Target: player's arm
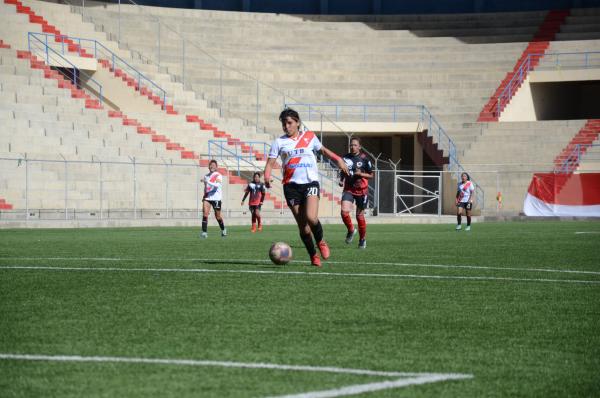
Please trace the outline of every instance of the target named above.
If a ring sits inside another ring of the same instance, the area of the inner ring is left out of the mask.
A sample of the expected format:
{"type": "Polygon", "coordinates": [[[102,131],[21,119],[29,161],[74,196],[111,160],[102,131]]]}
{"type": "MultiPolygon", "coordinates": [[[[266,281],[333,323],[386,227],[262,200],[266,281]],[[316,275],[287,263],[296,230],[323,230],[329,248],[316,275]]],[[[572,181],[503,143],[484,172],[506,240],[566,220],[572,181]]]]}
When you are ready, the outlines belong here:
{"type": "Polygon", "coordinates": [[[469,201],[472,205],[474,203],[475,195],[475,189],[473,185],[474,184],[471,184],[470,191],[469,201]]]}
{"type": "Polygon", "coordinates": [[[354,175],[363,178],[368,179],[373,178],[374,174],[371,170],[371,172],[368,172],[364,170],[358,170],[354,172],[354,175]]]}
{"type": "Polygon", "coordinates": [[[325,147],[326,146],[321,146],[321,152],[326,156],[335,162],[342,171],[347,175],[349,175],[349,171],[347,166],[343,159],[333,152],[325,147]]]}
{"type": "Polygon", "coordinates": [[[260,205],[261,205],[265,202],[264,201],[266,195],[266,192],[264,188],[261,191],[260,205]]]}
{"type": "Polygon", "coordinates": [[[249,192],[250,191],[246,190],[241,202],[241,205],[245,204],[244,203],[244,202],[249,194],[249,192]]]}
{"type": "Polygon", "coordinates": [[[276,163],[276,158],[269,157],[267,160],[264,171],[264,175],[265,185],[266,189],[271,187],[271,172],[273,168],[276,163]]]}

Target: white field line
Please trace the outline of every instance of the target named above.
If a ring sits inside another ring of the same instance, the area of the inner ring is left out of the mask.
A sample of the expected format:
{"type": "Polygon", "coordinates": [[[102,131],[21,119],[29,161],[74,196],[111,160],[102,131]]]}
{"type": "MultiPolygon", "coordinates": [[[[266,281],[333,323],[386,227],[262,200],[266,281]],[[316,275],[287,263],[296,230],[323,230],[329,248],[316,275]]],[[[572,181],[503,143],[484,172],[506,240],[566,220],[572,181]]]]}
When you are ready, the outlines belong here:
{"type": "Polygon", "coordinates": [[[432,279],[443,280],[497,281],[522,282],[563,283],[587,284],[600,285],[600,280],[580,280],[558,279],[528,278],[499,277],[483,276],[451,276],[429,275],[403,274],[361,273],[345,273],[321,271],[316,270],[312,271],[256,270],[211,269],[193,268],[129,268],[107,267],[64,267],[42,266],[0,266],[0,270],[27,270],[58,271],[111,272],[149,272],[194,273],[219,273],[242,274],[283,275],[309,276],[312,277],[353,277],[376,278],[432,279]]]}
{"type": "Polygon", "coordinates": [[[404,387],[450,380],[455,380],[473,378],[469,375],[454,375],[450,374],[446,375],[427,375],[380,382],[352,385],[334,389],[319,391],[315,391],[297,394],[277,396],[272,398],[328,398],[355,395],[377,391],[404,387]]]}
{"type": "MultiPolygon", "coordinates": [[[[39,260],[46,261],[97,261],[124,262],[128,261],[169,262],[230,262],[234,264],[250,264],[261,263],[270,264],[271,260],[263,260],[259,259],[255,260],[236,259],[196,258],[124,258],[112,257],[108,258],[100,257],[0,257],[0,261],[4,260],[17,261],[35,261],[39,260]]],[[[600,275],[600,271],[590,271],[548,268],[530,268],[508,267],[465,265],[433,264],[406,263],[396,262],[361,262],[360,265],[373,265],[407,267],[412,267],[460,269],[491,270],[501,270],[532,272],[564,273],[600,275]]],[[[327,260],[325,264],[344,265],[357,265],[347,261],[331,261],[327,260]]],[[[292,264],[309,264],[309,261],[303,261],[293,260],[292,264]]]]}
{"type": "Polygon", "coordinates": [[[583,231],[581,232],[575,232],[575,234],[600,234],[600,231],[583,231]]]}
{"type": "Polygon", "coordinates": [[[347,386],[335,389],[302,393],[293,395],[280,396],[279,398],[288,397],[302,398],[336,397],[352,395],[369,392],[448,380],[470,379],[474,376],[469,374],[396,372],[333,367],[305,366],[297,365],[286,365],[263,363],[252,363],[204,360],[119,357],[89,356],[39,355],[0,353],[0,359],[9,360],[64,362],[120,363],[150,364],[165,365],[194,366],[276,370],[346,374],[387,377],[402,377],[401,379],[395,380],[347,386]]]}

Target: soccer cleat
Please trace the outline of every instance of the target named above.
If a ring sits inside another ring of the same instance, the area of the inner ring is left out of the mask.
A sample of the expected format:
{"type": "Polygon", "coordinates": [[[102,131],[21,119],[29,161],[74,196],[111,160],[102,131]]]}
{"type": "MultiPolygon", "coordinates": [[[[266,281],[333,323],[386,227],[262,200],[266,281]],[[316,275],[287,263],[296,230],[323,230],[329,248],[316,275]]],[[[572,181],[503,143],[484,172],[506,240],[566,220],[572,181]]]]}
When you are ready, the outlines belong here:
{"type": "Polygon", "coordinates": [[[468,225],[465,229],[465,231],[470,231],[471,229],[470,225],[469,227],[468,225]]]}
{"type": "Polygon", "coordinates": [[[323,240],[318,243],[318,247],[322,257],[323,257],[324,260],[328,259],[330,256],[330,250],[328,244],[323,240]]]}
{"type": "Polygon", "coordinates": [[[200,235],[200,236],[202,239],[206,239],[208,236],[206,232],[202,232],[200,235]]]}
{"type": "Polygon", "coordinates": [[[258,232],[262,232],[263,229],[262,224],[259,224],[258,227],[258,232]]]}
{"type": "Polygon", "coordinates": [[[366,244],[366,239],[360,239],[359,242],[358,248],[361,249],[366,249],[367,245],[366,244]]]}
{"type": "Polygon", "coordinates": [[[355,229],[354,227],[353,231],[347,233],[345,240],[346,245],[347,244],[349,244],[353,241],[354,237],[357,233],[356,227],[355,229]]]}
{"type": "Polygon", "coordinates": [[[458,231],[462,229],[460,228],[462,228],[460,224],[456,226],[455,230],[458,231]]]}
{"type": "Polygon", "coordinates": [[[256,232],[256,226],[254,223],[251,228],[251,232],[254,233],[256,232]]]}
{"type": "Polygon", "coordinates": [[[222,237],[226,237],[227,235],[227,230],[226,228],[221,231],[221,235],[222,237]]]}
{"type": "Polygon", "coordinates": [[[318,267],[322,267],[320,258],[318,254],[314,254],[316,255],[311,256],[311,265],[318,267]]]}

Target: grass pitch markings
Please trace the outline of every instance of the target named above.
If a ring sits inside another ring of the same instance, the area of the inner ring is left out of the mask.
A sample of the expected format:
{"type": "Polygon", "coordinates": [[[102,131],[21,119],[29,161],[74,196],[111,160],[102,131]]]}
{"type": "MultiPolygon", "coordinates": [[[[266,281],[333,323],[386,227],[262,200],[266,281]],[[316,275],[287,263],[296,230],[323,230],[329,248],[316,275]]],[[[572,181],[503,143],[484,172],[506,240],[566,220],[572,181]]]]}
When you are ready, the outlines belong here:
{"type": "Polygon", "coordinates": [[[198,268],[129,268],[107,267],[67,267],[45,266],[0,266],[0,270],[19,270],[81,272],[148,272],[181,273],[213,273],[279,275],[283,275],[321,277],[349,277],[382,278],[422,279],[445,280],[489,281],[518,282],[562,283],[600,285],[600,280],[581,280],[559,279],[529,278],[500,277],[480,276],[451,276],[429,275],[401,274],[361,273],[340,273],[316,270],[308,271],[259,270],[208,269],[198,268]]]}
{"type": "Polygon", "coordinates": [[[40,355],[5,353],[0,353],[0,359],[8,360],[60,362],[101,363],[124,363],[193,366],[216,367],[275,370],[332,373],[401,378],[395,380],[361,384],[351,385],[333,389],[278,396],[272,398],[331,398],[410,386],[445,381],[471,379],[475,376],[470,374],[448,373],[430,373],[396,372],[333,367],[326,367],[299,365],[287,365],[264,363],[252,363],[206,360],[123,357],[88,356],[44,355],[40,355]]]}
{"type": "MultiPolygon", "coordinates": [[[[104,257],[0,257],[0,260],[20,261],[35,261],[39,260],[48,261],[104,261],[117,262],[124,261],[173,262],[226,262],[238,264],[270,264],[271,260],[264,260],[258,259],[254,260],[234,259],[198,258],[132,258],[104,257]]],[[[498,271],[506,270],[511,271],[561,273],[600,275],[600,271],[591,271],[548,268],[534,268],[502,267],[467,265],[433,264],[407,263],[385,262],[361,262],[360,265],[375,265],[388,266],[411,267],[459,269],[489,270],[498,271]]],[[[325,264],[344,265],[356,265],[347,261],[331,261],[327,260],[325,264]]],[[[290,264],[310,264],[310,261],[294,260],[290,264]]]]}

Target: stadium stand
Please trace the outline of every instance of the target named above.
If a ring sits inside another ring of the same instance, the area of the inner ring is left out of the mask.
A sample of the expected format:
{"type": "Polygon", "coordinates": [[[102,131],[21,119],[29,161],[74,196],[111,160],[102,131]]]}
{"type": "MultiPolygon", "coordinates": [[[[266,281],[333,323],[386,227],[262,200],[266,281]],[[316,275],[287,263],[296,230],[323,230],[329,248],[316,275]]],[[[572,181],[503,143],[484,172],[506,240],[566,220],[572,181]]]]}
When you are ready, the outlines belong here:
{"type": "MultiPolygon", "coordinates": [[[[76,117],[72,117],[70,113],[79,114],[81,105],[73,104],[75,109],[68,109],[67,105],[52,109],[49,105],[58,102],[55,98],[39,100],[40,104],[36,104],[37,99],[30,99],[31,105],[27,110],[34,115],[28,120],[27,115],[16,112],[21,105],[15,105],[17,92],[21,92],[22,87],[14,87],[15,94],[5,96],[3,100],[6,109],[12,110],[12,114],[6,114],[7,119],[19,120],[26,124],[33,120],[41,118],[48,123],[43,126],[44,131],[50,131],[59,138],[61,148],[41,147],[24,142],[25,138],[22,134],[8,134],[3,136],[9,155],[17,153],[26,153],[29,158],[51,159],[57,156],[75,156],[75,160],[99,160],[105,163],[113,161],[129,161],[132,157],[142,164],[150,155],[155,160],[174,162],[181,158],[195,160],[201,166],[206,166],[208,162],[207,157],[209,132],[215,138],[225,139],[225,146],[231,146],[241,153],[249,153],[252,149],[241,140],[219,129],[195,115],[179,115],[172,105],[164,106],[166,113],[161,110],[163,104],[154,95],[148,95],[149,100],[159,105],[151,112],[134,112],[135,106],[128,115],[121,111],[111,110],[101,116],[90,114],[86,122],[96,122],[98,126],[89,128],[93,133],[104,128],[118,123],[138,134],[148,136],[151,140],[145,139],[146,147],[142,144],[133,146],[136,150],[124,146],[115,136],[111,137],[110,143],[86,141],[82,143],[73,138],[71,132],[60,131],[52,123],[59,119],[64,123],[71,124],[73,131],[82,131],[76,117]],[[114,148],[121,155],[126,155],[125,159],[115,158],[114,148]],[[159,150],[147,141],[163,146],[164,150],[159,150]],[[82,145],[90,146],[88,151],[82,150],[82,145]],[[198,130],[207,136],[198,136],[198,130]],[[181,142],[172,142],[173,137],[181,142]],[[81,144],[75,146],[72,141],[81,144]],[[158,134],[164,130],[168,133],[158,134]]],[[[57,35],[71,32],[62,32],[28,7],[16,2],[8,2],[4,7],[10,4],[15,6],[16,13],[5,13],[3,33],[22,45],[27,43],[28,31],[37,24],[44,31],[57,35]]],[[[264,164],[264,154],[254,151],[257,163],[250,165],[228,164],[227,160],[220,163],[235,167],[229,171],[228,181],[232,188],[229,197],[237,205],[246,179],[239,176],[240,169],[252,171],[264,164]]],[[[189,198],[187,203],[172,203],[171,207],[194,209],[198,203],[188,203],[198,197],[188,191],[198,186],[195,182],[188,182],[188,188],[181,184],[180,191],[176,182],[171,182],[169,188],[173,198],[189,198]]],[[[59,86],[73,90],[71,83],[64,80],[60,74],[26,51],[19,51],[19,57],[30,59],[31,67],[42,70],[43,74],[59,81],[59,86]]],[[[134,91],[139,88],[133,79],[118,68],[112,68],[109,61],[100,60],[101,67],[108,69],[130,89],[134,91]]],[[[153,199],[138,196],[139,208],[161,208],[156,204],[162,194],[158,190],[153,199]]],[[[80,90],[71,96],[86,98],[85,108],[103,109],[98,102],[80,90]]],[[[62,197],[51,203],[46,195],[43,203],[28,203],[28,207],[60,208],[59,202],[64,201],[62,197]]],[[[71,52],[81,56],[90,57],[82,47],[69,38],[64,40],[71,52]]],[[[280,196],[273,192],[267,196],[267,202],[277,209],[283,208],[280,196]]],[[[68,199],[74,208],[86,209],[95,207],[77,201],[77,194],[71,194],[68,199]]],[[[109,202],[104,205],[120,208],[132,207],[130,201],[122,202],[109,202]]],[[[19,73],[25,73],[23,81],[31,80],[26,66],[19,64],[19,73]]],[[[252,138],[257,133],[247,131],[241,133],[245,139],[252,138]]],[[[12,184],[6,181],[7,189],[13,185],[23,185],[17,176],[12,184]]],[[[3,80],[7,82],[13,79],[12,75],[17,70],[8,70],[8,74],[3,80]]],[[[324,192],[325,198],[335,202],[338,198],[328,192],[324,192]]],[[[77,30],[72,21],[64,24],[70,29],[77,30]]],[[[6,53],[3,58],[8,63],[12,62],[10,54],[6,53]]],[[[219,121],[232,127],[232,119],[219,121]]],[[[163,164],[154,169],[155,174],[160,175],[156,170],[165,168],[163,164]]],[[[9,84],[4,84],[3,89],[8,95],[9,84]]],[[[122,110],[126,110],[128,103],[120,103],[122,110]]],[[[24,198],[23,194],[12,193],[17,198],[24,198]]],[[[110,97],[110,93],[104,92],[105,100],[110,97]]],[[[207,107],[193,106],[196,111],[207,107]]],[[[139,185],[138,190],[149,191],[143,187],[139,185]]],[[[97,173],[92,173],[89,177],[93,179],[97,173]]],[[[323,206],[328,210],[334,206],[323,206]]],[[[65,13],[51,13],[57,16],[65,13]]],[[[19,97],[20,102],[28,100],[19,97]]],[[[125,141],[132,140],[126,136],[125,141]]],[[[211,109],[208,114],[215,112],[211,109]]],[[[111,178],[105,175],[105,179],[111,178]]]]}
{"type": "MultiPolygon", "coordinates": [[[[486,191],[492,193],[501,189],[504,199],[503,210],[514,213],[520,211],[532,165],[543,170],[552,170],[554,159],[586,122],[564,121],[500,124],[475,122],[499,84],[515,66],[519,56],[541,49],[530,43],[557,39],[542,48],[548,52],[598,48],[599,39],[598,9],[584,9],[550,13],[541,11],[480,14],[365,16],[302,16],[171,9],[87,2],[85,9],[47,2],[27,0],[22,2],[52,22],[56,20],[63,34],[100,40],[166,90],[170,103],[166,113],[156,110],[150,113],[127,110],[126,114],[167,138],[164,130],[173,128],[173,142],[190,149],[191,157],[206,153],[206,146],[195,149],[187,124],[203,122],[227,131],[231,140],[268,140],[281,129],[274,117],[288,99],[315,102],[382,104],[399,103],[424,104],[432,111],[456,144],[461,164],[479,168],[473,174],[486,191]],[[501,179],[489,170],[492,164],[506,165],[496,171],[514,173],[501,179]],[[157,30],[159,17],[164,26],[177,26],[178,34],[157,30]],[[541,130],[551,130],[551,139],[540,135],[541,130]],[[533,155],[523,147],[540,148],[533,155]],[[188,39],[185,49],[179,35],[188,39]]],[[[488,194],[485,208],[495,210],[494,194],[488,194]]],[[[24,38],[6,35],[25,46],[24,38]]]]}

